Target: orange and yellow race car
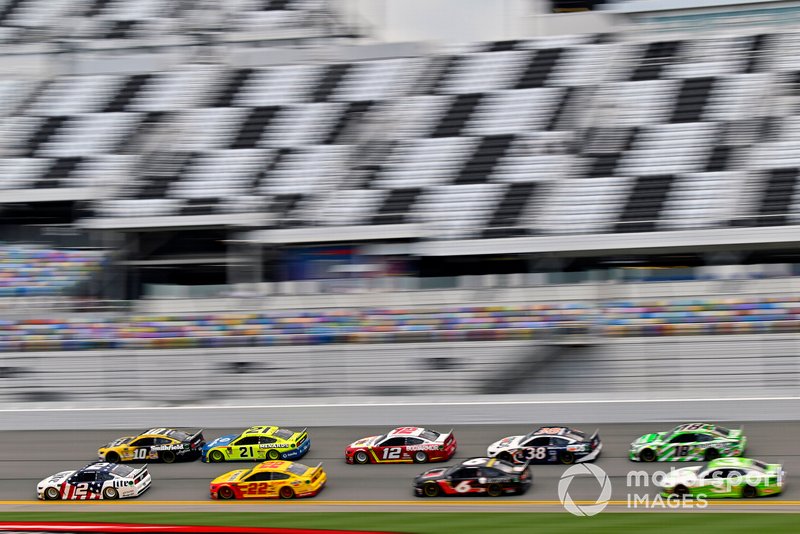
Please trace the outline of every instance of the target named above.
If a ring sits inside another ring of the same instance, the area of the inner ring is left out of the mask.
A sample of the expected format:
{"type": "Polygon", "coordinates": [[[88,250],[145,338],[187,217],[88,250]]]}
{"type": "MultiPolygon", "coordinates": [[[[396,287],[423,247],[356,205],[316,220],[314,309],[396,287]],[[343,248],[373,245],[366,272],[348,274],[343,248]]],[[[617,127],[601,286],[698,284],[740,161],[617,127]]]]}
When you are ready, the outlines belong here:
{"type": "Polygon", "coordinates": [[[210,484],[210,498],[223,500],[240,499],[254,499],[274,498],[289,499],[297,497],[312,497],[321,491],[326,481],[327,477],[320,464],[313,468],[302,464],[288,461],[269,461],[258,464],[251,469],[242,469],[231,471],[216,478],[210,484]]]}

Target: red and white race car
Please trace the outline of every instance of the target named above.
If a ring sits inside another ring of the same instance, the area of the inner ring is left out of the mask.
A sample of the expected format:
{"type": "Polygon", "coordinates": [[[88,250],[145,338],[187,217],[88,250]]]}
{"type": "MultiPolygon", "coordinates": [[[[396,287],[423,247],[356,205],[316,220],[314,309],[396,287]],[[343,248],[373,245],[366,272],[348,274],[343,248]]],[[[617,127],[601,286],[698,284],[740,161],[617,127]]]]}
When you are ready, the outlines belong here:
{"type": "Polygon", "coordinates": [[[419,427],[400,427],[392,430],[385,435],[366,437],[352,443],[345,449],[345,458],[348,463],[364,464],[369,463],[421,463],[447,461],[454,455],[457,445],[452,430],[445,434],[419,427]]]}

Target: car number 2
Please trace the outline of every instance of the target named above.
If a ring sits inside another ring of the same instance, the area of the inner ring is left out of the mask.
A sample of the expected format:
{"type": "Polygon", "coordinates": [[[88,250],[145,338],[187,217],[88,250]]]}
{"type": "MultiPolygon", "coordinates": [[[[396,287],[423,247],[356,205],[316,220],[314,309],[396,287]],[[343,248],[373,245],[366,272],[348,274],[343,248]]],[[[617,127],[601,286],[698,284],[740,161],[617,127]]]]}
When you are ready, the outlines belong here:
{"type": "Polygon", "coordinates": [[[85,482],[76,484],[76,486],[73,497],[77,499],[87,498],[89,484],[85,482]]]}
{"type": "Polygon", "coordinates": [[[401,451],[401,447],[391,447],[383,450],[383,460],[396,460],[400,459],[401,451]]]}

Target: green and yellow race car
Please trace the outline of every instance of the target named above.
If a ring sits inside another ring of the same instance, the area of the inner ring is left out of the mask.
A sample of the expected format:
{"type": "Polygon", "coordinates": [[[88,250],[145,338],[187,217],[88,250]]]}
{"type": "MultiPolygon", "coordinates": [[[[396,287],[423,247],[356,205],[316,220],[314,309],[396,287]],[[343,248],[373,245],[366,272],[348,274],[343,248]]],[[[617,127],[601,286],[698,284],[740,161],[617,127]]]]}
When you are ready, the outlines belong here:
{"type": "Polygon", "coordinates": [[[688,423],[679,425],[667,432],[659,432],[643,435],[632,443],[629,453],[629,459],[633,461],[651,462],[658,461],[710,461],[720,457],[742,457],[746,448],[747,440],[743,433],[743,429],[729,429],[718,425],[705,423],[688,423]]]}
{"type": "Polygon", "coordinates": [[[671,472],[665,476],[661,485],[662,495],[666,497],[671,495],[686,496],[697,498],[715,498],[738,497],[750,498],[760,496],[776,495],[782,492],[785,481],[785,474],[781,464],[769,464],[756,460],[745,458],[720,458],[704,465],[679,469],[671,472]]]}
{"type": "Polygon", "coordinates": [[[236,460],[260,461],[267,460],[295,460],[306,454],[310,447],[311,442],[305,428],[299,432],[275,426],[254,426],[245,430],[240,434],[224,435],[206,444],[202,449],[201,458],[203,462],[218,462],[236,460]]]}

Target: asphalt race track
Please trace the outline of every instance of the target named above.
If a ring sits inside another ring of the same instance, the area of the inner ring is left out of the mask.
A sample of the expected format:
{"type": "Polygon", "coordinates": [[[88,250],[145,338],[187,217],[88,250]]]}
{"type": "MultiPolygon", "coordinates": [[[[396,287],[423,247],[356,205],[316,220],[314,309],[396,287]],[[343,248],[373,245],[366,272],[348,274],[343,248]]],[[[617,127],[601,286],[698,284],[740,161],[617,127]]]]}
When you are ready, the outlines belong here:
{"type": "MultiPolygon", "coordinates": [[[[344,462],[344,447],[358,438],[385,432],[383,427],[326,427],[308,429],[313,443],[310,452],[301,461],[309,466],[322,462],[329,478],[325,490],[315,498],[289,501],[211,501],[208,494],[208,482],[226,471],[251,465],[245,462],[206,464],[199,461],[166,465],[151,462],[149,469],[154,481],[151,489],[139,499],[104,502],[41,502],[36,500],[35,487],[40,480],[59,471],[78,468],[94,459],[98,447],[119,436],[135,434],[143,428],[130,431],[38,431],[0,432],[0,511],[93,510],[191,511],[196,510],[286,511],[347,510],[394,511],[424,510],[563,511],[558,496],[558,482],[566,467],[558,465],[532,466],[534,485],[526,495],[492,498],[485,497],[423,499],[412,496],[411,479],[429,466],[412,464],[390,465],[349,465],[344,462]]],[[[782,463],[787,474],[786,489],[781,496],[748,500],[713,500],[704,510],[800,511],[800,463],[800,423],[744,422],[745,433],[748,438],[747,456],[770,462],[782,463]]],[[[610,475],[612,490],[609,510],[622,511],[631,509],[629,502],[632,495],[656,497],[657,491],[652,487],[627,488],[627,475],[630,470],[661,471],[693,464],[675,463],[641,464],[627,460],[628,444],[640,435],[670,428],[670,423],[598,425],[604,449],[596,464],[610,475]]],[[[472,425],[454,427],[458,448],[455,459],[482,456],[490,443],[505,436],[528,433],[532,427],[524,425],[472,425]]],[[[600,494],[600,485],[594,477],[575,477],[568,492],[577,504],[594,504],[600,494]]],[[[242,429],[205,429],[204,435],[207,440],[242,429]]],[[[590,433],[596,429],[582,424],[582,430],[590,433]]],[[[450,430],[439,426],[438,431],[450,430]]]]}

